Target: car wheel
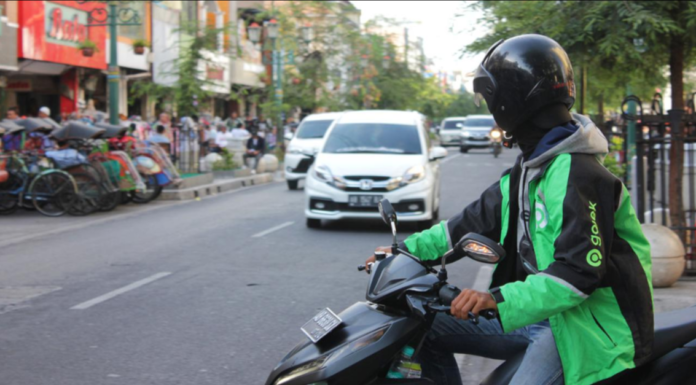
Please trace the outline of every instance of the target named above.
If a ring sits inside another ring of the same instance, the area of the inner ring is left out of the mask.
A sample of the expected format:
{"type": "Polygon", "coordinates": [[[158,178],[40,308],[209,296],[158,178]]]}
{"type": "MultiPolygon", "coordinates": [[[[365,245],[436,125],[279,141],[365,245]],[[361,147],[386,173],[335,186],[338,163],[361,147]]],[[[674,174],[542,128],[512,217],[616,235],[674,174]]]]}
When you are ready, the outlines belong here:
{"type": "Polygon", "coordinates": [[[316,219],[308,218],[306,220],[306,224],[307,228],[316,229],[320,229],[322,224],[320,219],[316,219]]]}
{"type": "Polygon", "coordinates": [[[466,153],[468,152],[468,148],[464,147],[460,147],[460,153],[466,153]]]}
{"type": "Polygon", "coordinates": [[[439,219],[439,206],[433,213],[432,218],[432,222],[437,222],[439,219]]]}
{"type": "Polygon", "coordinates": [[[298,180],[287,180],[288,189],[291,190],[297,190],[298,188],[298,180]]]}

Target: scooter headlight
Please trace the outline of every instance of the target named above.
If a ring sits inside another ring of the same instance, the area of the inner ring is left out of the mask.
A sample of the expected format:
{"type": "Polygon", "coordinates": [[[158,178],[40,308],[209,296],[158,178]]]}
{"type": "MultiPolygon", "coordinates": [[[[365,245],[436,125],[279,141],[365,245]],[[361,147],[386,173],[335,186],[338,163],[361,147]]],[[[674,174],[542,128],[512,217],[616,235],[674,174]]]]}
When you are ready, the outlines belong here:
{"type": "Polygon", "coordinates": [[[492,130],[490,134],[491,138],[496,139],[498,139],[502,137],[500,130],[492,130]]]}

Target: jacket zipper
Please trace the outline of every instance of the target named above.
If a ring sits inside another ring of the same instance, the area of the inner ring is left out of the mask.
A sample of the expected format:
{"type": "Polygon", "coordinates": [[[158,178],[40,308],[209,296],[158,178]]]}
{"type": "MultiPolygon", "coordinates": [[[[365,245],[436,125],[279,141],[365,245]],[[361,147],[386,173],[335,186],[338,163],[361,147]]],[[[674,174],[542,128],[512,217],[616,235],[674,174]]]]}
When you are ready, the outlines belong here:
{"type": "Polygon", "coordinates": [[[618,346],[616,344],[607,332],[599,322],[592,311],[593,310],[589,310],[595,323],[606,336],[614,346],[618,346]]]}

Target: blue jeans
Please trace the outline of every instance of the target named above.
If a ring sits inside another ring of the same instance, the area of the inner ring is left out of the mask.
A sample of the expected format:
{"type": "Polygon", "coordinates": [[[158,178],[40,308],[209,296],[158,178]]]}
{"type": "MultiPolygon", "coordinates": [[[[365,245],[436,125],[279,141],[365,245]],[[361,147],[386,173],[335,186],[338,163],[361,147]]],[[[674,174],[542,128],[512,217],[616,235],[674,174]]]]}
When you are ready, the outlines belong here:
{"type": "Polygon", "coordinates": [[[460,369],[454,357],[454,353],[466,354],[501,360],[506,360],[525,350],[525,356],[517,372],[511,381],[510,385],[532,384],[541,385],[564,384],[562,366],[553,335],[548,321],[537,323],[505,334],[498,320],[487,320],[481,317],[478,325],[440,313],[436,317],[431,330],[426,337],[419,357],[423,371],[423,377],[431,379],[438,385],[461,385],[460,369]]]}

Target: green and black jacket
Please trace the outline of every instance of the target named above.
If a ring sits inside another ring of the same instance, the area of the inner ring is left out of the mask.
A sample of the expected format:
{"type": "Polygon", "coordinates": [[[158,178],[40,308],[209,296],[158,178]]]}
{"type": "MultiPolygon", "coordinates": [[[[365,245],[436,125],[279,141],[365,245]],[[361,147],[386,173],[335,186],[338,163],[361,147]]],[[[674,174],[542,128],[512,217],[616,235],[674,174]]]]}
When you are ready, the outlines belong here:
{"type": "Polygon", "coordinates": [[[600,164],[608,148],[607,141],[595,125],[585,116],[573,115],[577,130],[542,154],[524,162],[520,159],[512,170],[505,173],[500,181],[485,191],[479,200],[471,204],[460,214],[425,231],[413,235],[404,242],[408,249],[423,260],[437,260],[467,233],[474,232],[516,247],[516,255],[509,255],[496,266],[491,287],[498,304],[500,321],[505,332],[549,319],[562,363],[566,384],[591,384],[640,365],[650,358],[653,341],[653,313],[650,247],[642,232],[624,184],[600,164]],[[517,199],[518,215],[516,226],[510,226],[510,199],[517,199]],[[519,177],[519,188],[511,193],[511,174],[513,170],[519,177]],[[526,272],[523,280],[518,279],[520,267],[526,272]],[[508,228],[516,228],[516,234],[509,233],[508,228]]]}

